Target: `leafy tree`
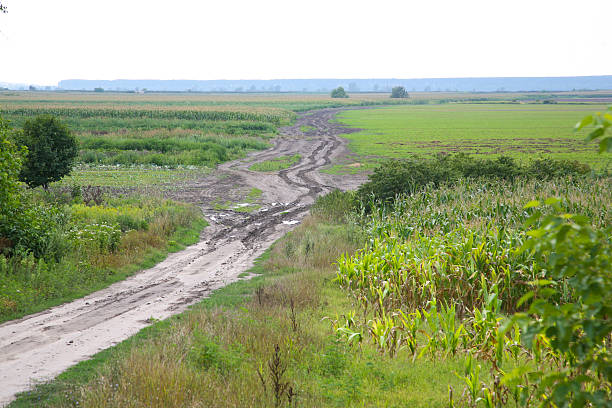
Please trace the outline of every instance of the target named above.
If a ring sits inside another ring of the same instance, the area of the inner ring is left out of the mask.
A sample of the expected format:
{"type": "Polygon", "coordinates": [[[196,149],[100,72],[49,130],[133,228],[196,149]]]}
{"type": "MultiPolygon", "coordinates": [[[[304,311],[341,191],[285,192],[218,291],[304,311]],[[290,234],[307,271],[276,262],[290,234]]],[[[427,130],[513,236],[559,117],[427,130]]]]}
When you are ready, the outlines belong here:
{"type": "Polygon", "coordinates": [[[331,95],[332,98],[348,98],[348,94],[345,92],[344,88],[340,86],[341,87],[335,88],[337,89],[332,90],[331,95]]]}
{"type": "Polygon", "coordinates": [[[78,147],[76,139],[72,134],[67,126],[58,119],[49,115],[43,115],[31,120],[26,121],[19,141],[28,148],[28,154],[19,178],[31,187],[42,186],[46,189],[49,183],[60,179],[70,173],[78,152],[78,147]]]}
{"type": "Polygon", "coordinates": [[[20,148],[15,144],[11,138],[11,129],[6,121],[0,117],[0,217],[5,216],[9,209],[14,208],[19,201],[20,184],[18,178],[24,156],[26,152],[26,148],[20,148]]]}
{"type": "MultiPolygon", "coordinates": [[[[540,393],[547,395],[545,399],[554,403],[545,406],[566,407],[611,407],[610,384],[612,380],[612,351],[609,347],[612,325],[610,318],[612,311],[612,277],[611,271],[612,249],[610,238],[612,229],[594,230],[587,217],[565,213],[560,206],[560,199],[550,198],[545,203],[554,207],[559,215],[543,215],[539,208],[542,204],[537,200],[526,205],[537,209],[526,224],[539,224],[537,228],[530,230],[522,250],[531,251],[544,267],[546,277],[536,282],[538,289],[527,293],[520,302],[532,300],[528,312],[514,315],[522,327],[522,341],[537,354],[544,338],[555,355],[566,361],[550,373],[540,371],[531,373],[531,382],[540,387],[540,393]],[[571,299],[561,305],[559,301],[570,288],[571,299]]],[[[509,382],[518,371],[504,380],[509,382]]]]}
{"type": "MultiPolygon", "coordinates": [[[[502,382],[509,384],[521,384],[523,395],[530,385],[535,387],[542,400],[542,406],[567,407],[611,407],[612,353],[609,346],[612,335],[612,275],[610,271],[612,267],[612,226],[601,230],[594,230],[588,217],[565,213],[558,198],[550,198],[544,203],[553,207],[557,214],[545,215],[540,211],[541,203],[536,200],[527,204],[524,208],[535,208],[534,214],[527,220],[526,226],[537,226],[527,232],[528,238],[523,245],[523,251],[529,251],[539,260],[547,274],[533,283],[537,289],[527,293],[518,303],[531,302],[527,313],[516,313],[513,319],[519,322],[522,342],[537,355],[541,355],[544,344],[549,346],[551,353],[558,361],[557,368],[549,372],[538,370],[533,372],[526,366],[506,374],[502,382]],[[569,296],[568,300],[561,304],[558,300],[569,296]]],[[[592,124],[594,128],[587,137],[586,142],[599,139],[600,153],[612,151],[612,136],[610,132],[612,121],[612,107],[605,112],[587,116],[575,126],[576,132],[592,124]]]]}
{"type": "Polygon", "coordinates": [[[391,96],[389,97],[394,98],[409,98],[409,94],[403,86],[397,86],[392,88],[391,96]]]}
{"type": "Polygon", "coordinates": [[[25,148],[16,146],[11,137],[12,130],[7,123],[0,116],[0,250],[13,244],[11,239],[12,220],[20,213],[21,191],[20,183],[18,177],[26,150],[25,148]]]}

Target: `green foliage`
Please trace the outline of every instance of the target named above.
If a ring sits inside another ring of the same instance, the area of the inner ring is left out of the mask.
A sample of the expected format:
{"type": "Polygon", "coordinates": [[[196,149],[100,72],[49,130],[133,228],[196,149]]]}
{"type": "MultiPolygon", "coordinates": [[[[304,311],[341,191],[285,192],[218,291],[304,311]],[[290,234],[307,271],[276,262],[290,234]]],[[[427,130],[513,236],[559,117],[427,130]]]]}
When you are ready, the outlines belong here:
{"type": "Polygon", "coordinates": [[[474,407],[483,404],[487,407],[513,406],[606,407],[610,405],[610,339],[612,327],[609,320],[612,288],[611,270],[610,179],[562,178],[546,182],[517,178],[512,181],[461,180],[455,187],[430,185],[410,196],[398,197],[392,206],[375,207],[358,220],[367,234],[369,244],[352,255],[339,257],[336,282],[348,292],[357,310],[333,326],[340,340],[352,345],[368,341],[390,357],[407,349],[414,360],[428,356],[438,359],[456,355],[467,355],[466,372],[459,376],[464,382],[467,391],[453,395],[452,404],[474,407]],[[551,206],[538,208],[539,202],[523,205],[531,196],[562,196],[545,202],[551,206]],[[561,206],[590,216],[557,215],[561,206]],[[523,224],[539,226],[526,232],[523,224]],[[485,380],[484,367],[489,367],[489,378],[485,380]]]}
{"type": "Polygon", "coordinates": [[[193,344],[188,355],[191,362],[200,370],[208,370],[212,369],[223,375],[228,375],[236,372],[242,363],[244,358],[244,354],[239,345],[231,345],[227,348],[221,345],[207,336],[198,329],[192,331],[193,340],[193,344]]]}
{"type": "Polygon", "coordinates": [[[334,98],[348,98],[348,94],[345,91],[343,87],[339,86],[339,87],[332,90],[331,93],[331,97],[334,98]]]}
{"type": "Polygon", "coordinates": [[[599,112],[595,114],[584,117],[582,120],[575,125],[575,131],[579,131],[588,126],[592,126],[594,128],[588,135],[584,141],[589,142],[595,140],[599,140],[599,153],[612,152],[612,136],[610,133],[610,128],[612,125],[612,107],[609,107],[607,111],[602,113],[599,112]]]}
{"type": "Polygon", "coordinates": [[[345,192],[338,190],[333,190],[333,191],[323,196],[318,197],[311,208],[311,214],[321,218],[330,223],[344,223],[355,206],[355,193],[351,191],[345,192]]]}
{"type": "Polygon", "coordinates": [[[0,251],[9,253],[16,250],[26,252],[31,251],[37,256],[47,256],[54,257],[62,250],[54,229],[65,220],[65,215],[58,209],[42,204],[30,202],[29,198],[24,195],[18,178],[23,158],[28,149],[23,147],[19,148],[11,138],[11,130],[6,122],[0,119],[0,251]]]}
{"type": "MultiPolygon", "coordinates": [[[[0,117],[0,239],[4,236],[3,233],[9,227],[8,224],[16,214],[19,207],[21,199],[21,192],[20,185],[18,178],[24,156],[27,151],[25,148],[17,146],[12,138],[12,131],[7,122],[0,117]]],[[[3,247],[0,242],[0,249],[3,247]]]]}
{"type": "Polygon", "coordinates": [[[48,105],[46,106],[18,106],[2,109],[7,114],[18,116],[32,116],[39,115],[81,119],[94,118],[105,118],[128,119],[140,118],[145,119],[172,119],[202,121],[241,121],[268,122],[277,125],[286,124],[294,117],[293,113],[285,110],[270,108],[263,108],[243,109],[239,107],[228,109],[224,107],[207,109],[189,108],[151,109],[147,107],[130,106],[102,107],[88,106],[84,107],[78,106],[48,105]]]}
{"type": "Polygon", "coordinates": [[[409,94],[403,86],[397,86],[392,88],[391,96],[389,97],[394,98],[409,98],[409,94]]]}
{"type": "Polygon", "coordinates": [[[167,200],[144,197],[117,199],[108,199],[101,205],[87,205],[74,199],[63,204],[55,199],[52,204],[43,202],[41,198],[30,194],[23,199],[28,203],[11,220],[11,229],[5,229],[0,235],[8,238],[14,243],[10,254],[0,256],[0,319],[38,310],[46,304],[76,295],[82,295],[125,276],[119,271],[139,262],[165,247],[169,241],[181,238],[173,235],[190,228],[197,228],[195,239],[200,235],[201,213],[196,207],[167,200]]]}
{"type": "Polygon", "coordinates": [[[46,188],[50,182],[57,181],[71,172],[78,151],[78,147],[76,139],[65,124],[55,117],[46,115],[25,122],[22,133],[19,138],[19,142],[26,146],[28,150],[28,155],[19,177],[31,187],[42,186],[46,188]]]}
{"type": "Polygon", "coordinates": [[[519,178],[546,180],[554,178],[571,176],[575,177],[584,175],[590,172],[589,166],[575,161],[557,160],[540,158],[523,165],[518,163],[510,157],[503,156],[493,159],[481,159],[462,154],[439,156],[433,159],[422,159],[416,158],[404,160],[389,160],[382,163],[369,177],[369,181],[361,186],[358,191],[358,198],[370,207],[372,198],[386,202],[393,201],[398,194],[412,194],[423,189],[428,185],[439,186],[446,183],[453,183],[461,178],[486,180],[486,179],[510,181],[519,178]]]}
{"type": "MultiPolygon", "coordinates": [[[[532,300],[527,314],[515,315],[521,326],[522,338],[528,348],[533,349],[538,348],[538,339],[545,338],[552,351],[563,364],[551,373],[537,373],[536,379],[543,393],[558,407],[582,407],[589,406],[602,407],[612,405],[612,397],[610,390],[612,379],[610,342],[612,331],[612,273],[612,228],[597,230],[592,227],[587,217],[563,213],[557,199],[548,199],[545,204],[552,205],[559,214],[543,215],[538,208],[528,221],[528,225],[538,225],[527,233],[529,238],[523,245],[524,251],[530,251],[546,272],[545,280],[541,280],[536,289],[527,293],[520,301],[532,300]],[[572,288],[569,300],[562,292],[565,288],[572,288]]],[[[540,202],[534,201],[528,207],[540,207],[540,202]]]]}
{"type": "Polygon", "coordinates": [[[87,137],[81,138],[81,145],[83,149],[80,156],[80,162],[91,164],[151,165],[175,167],[181,165],[208,166],[212,167],[223,162],[240,157],[245,151],[255,149],[259,150],[267,148],[269,145],[258,139],[241,137],[237,138],[192,135],[185,137],[119,138],[99,137],[87,137]]]}
{"type": "Polygon", "coordinates": [[[411,194],[420,190],[430,184],[437,186],[444,182],[450,181],[458,178],[459,175],[449,166],[437,166],[437,162],[417,159],[410,160],[389,160],[382,163],[380,167],[376,168],[372,174],[368,176],[369,181],[361,186],[358,191],[358,196],[363,202],[367,202],[372,196],[379,200],[386,201],[393,200],[398,194],[411,194]]]}

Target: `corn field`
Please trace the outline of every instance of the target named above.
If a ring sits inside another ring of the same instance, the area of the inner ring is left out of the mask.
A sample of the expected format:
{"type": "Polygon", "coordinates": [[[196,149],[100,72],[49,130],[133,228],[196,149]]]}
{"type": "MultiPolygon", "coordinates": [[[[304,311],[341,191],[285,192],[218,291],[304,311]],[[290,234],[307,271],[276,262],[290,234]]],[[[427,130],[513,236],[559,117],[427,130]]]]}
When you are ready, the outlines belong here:
{"type": "Polygon", "coordinates": [[[72,107],[62,105],[42,104],[37,106],[17,105],[5,106],[0,111],[0,115],[9,116],[21,116],[52,115],[64,118],[76,118],[80,119],[101,117],[106,118],[124,119],[135,118],[158,119],[200,120],[217,121],[230,121],[235,120],[267,122],[275,124],[282,124],[287,123],[294,117],[293,113],[285,110],[272,108],[260,108],[236,106],[227,107],[221,106],[210,107],[206,106],[193,107],[173,106],[146,107],[140,106],[104,105],[91,106],[83,105],[72,107]]]}
{"type": "MultiPolygon", "coordinates": [[[[553,274],[553,262],[560,253],[543,254],[524,249],[539,246],[539,236],[546,236],[548,230],[567,221],[565,231],[586,229],[591,245],[593,274],[609,273],[610,231],[612,184],[608,179],[561,179],[549,182],[525,181],[486,184],[463,182],[454,187],[432,188],[411,196],[398,198],[393,206],[372,206],[374,212],[357,216],[355,221],[369,236],[368,245],[351,255],[343,255],[338,259],[336,282],[350,294],[355,309],[335,319],[332,326],[339,339],[355,345],[365,341],[372,341],[381,352],[393,357],[405,349],[412,358],[438,358],[459,353],[466,355],[466,372],[457,374],[465,381],[466,389],[450,394],[450,406],[534,406],[548,400],[558,389],[533,373],[562,371],[577,359],[575,353],[559,354],[556,337],[529,332],[535,299],[542,298],[555,309],[581,303],[573,275],[560,278],[553,274]],[[537,219],[556,221],[533,231],[526,227],[531,222],[534,226],[537,219]],[[571,216],[554,216],[559,211],[586,215],[570,225],[571,216]],[[488,382],[480,372],[482,364],[491,368],[488,382]],[[513,316],[520,316],[526,324],[519,325],[513,316]],[[534,198],[541,198],[540,202],[525,206],[534,198]],[[582,225],[587,218],[591,225],[582,225]]],[[[571,395],[583,394],[610,402],[610,377],[592,367],[582,371],[572,368],[568,377],[590,378],[571,395]]],[[[598,355],[609,356],[610,335],[596,345],[598,355]]],[[[554,245],[562,240],[555,234],[551,239],[554,245]]],[[[594,403],[576,406],[609,406],[594,403]]]]}

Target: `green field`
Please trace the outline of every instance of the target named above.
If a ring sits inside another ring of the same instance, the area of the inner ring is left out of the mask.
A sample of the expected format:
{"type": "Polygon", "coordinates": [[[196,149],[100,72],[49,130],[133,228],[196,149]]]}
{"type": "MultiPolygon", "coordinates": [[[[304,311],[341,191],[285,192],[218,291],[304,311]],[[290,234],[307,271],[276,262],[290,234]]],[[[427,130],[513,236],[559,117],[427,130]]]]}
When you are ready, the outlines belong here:
{"type": "Polygon", "coordinates": [[[64,177],[61,181],[53,184],[57,186],[90,185],[104,187],[160,187],[167,188],[179,186],[181,182],[185,182],[194,178],[203,176],[210,173],[209,169],[193,166],[178,166],[174,168],[170,168],[155,166],[132,166],[128,167],[117,165],[106,166],[102,165],[95,166],[85,165],[81,165],[76,167],[70,175],[64,177]]]}
{"type": "Polygon", "coordinates": [[[604,105],[534,104],[444,104],[430,105],[398,106],[341,112],[338,116],[339,122],[364,130],[344,136],[350,140],[350,148],[361,157],[357,161],[384,157],[401,158],[416,154],[421,155],[462,152],[477,155],[497,156],[506,155],[520,159],[544,155],[559,159],[579,160],[600,169],[610,163],[611,154],[597,155],[597,144],[585,144],[583,135],[573,134],[573,125],[589,113],[605,109],[604,105]]]}
{"type": "MultiPolygon", "coordinates": [[[[65,122],[76,135],[79,143],[79,154],[76,167],[71,177],[62,181],[62,185],[94,185],[108,187],[133,187],[154,186],[166,188],[173,182],[183,182],[199,176],[220,163],[244,157],[250,151],[268,149],[270,139],[276,136],[278,127],[292,123],[296,112],[319,108],[360,105],[374,105],[388,103],[388,95],[382,94],[357,95],[352,99],[339,101],[322,94],[195,94],[183,93],[151,94],[67,92],[20,92],[0,91],[0,115],[18,129],[25,121],[41,114],[51,114],[65,122]]],[[[272,163],[276,169],[280,163],[272,163]]]]}

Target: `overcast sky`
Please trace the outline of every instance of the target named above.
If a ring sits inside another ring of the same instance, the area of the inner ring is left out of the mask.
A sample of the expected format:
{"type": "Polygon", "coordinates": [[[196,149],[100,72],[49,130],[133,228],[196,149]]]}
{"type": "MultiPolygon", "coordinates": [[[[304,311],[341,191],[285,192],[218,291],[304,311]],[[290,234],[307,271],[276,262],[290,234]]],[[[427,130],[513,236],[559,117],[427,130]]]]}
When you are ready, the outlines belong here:
{"type": "Polygon", "coordinates": [[[611,0],[448,0],[393,0],[216,0],[187,1],[127,0],[0,0],[8,9],[8,14],[0,15],[0,81],[55,85],[61,79],[263,79],[290,78],[406,78],[502,76],[612,75],[611,0]]]}

